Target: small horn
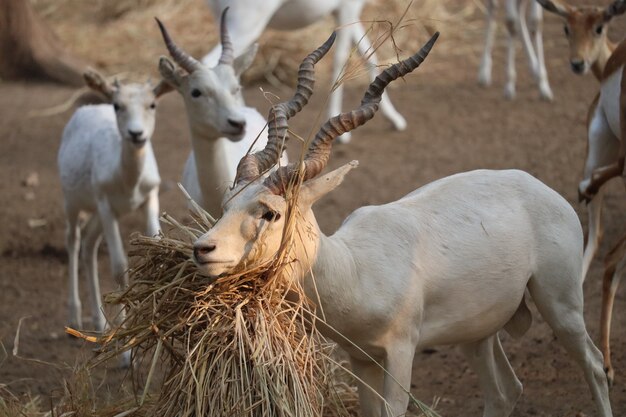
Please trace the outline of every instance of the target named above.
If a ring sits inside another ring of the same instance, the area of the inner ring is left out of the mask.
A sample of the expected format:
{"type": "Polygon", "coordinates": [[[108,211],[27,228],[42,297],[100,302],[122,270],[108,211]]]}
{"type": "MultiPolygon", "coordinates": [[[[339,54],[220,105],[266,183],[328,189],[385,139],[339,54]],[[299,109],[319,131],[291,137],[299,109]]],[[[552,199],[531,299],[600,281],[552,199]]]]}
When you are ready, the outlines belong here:
{"type": "Polygon", "coordinates": [[[287,139],[288,125],[286,121],[302,110],[312,94],[315,81],[314,65],[327,53],[335,41],[336,35],[334,31],[325,43],[306,57],[300,65],[298,73],[298,82],[295,93],[291,100],[274,105],[270,110],[268,118],[268,139],[265,149],[253,154],[249,154],[242,158],[238,166],[235,182],[250,181],[254,179],[277,163],[283,150],[284,143],[287,139]]]}
{"type": "Polygon", "coordinates": [[[614,17],[623,14],[626,10],[626,0],[616,0],[604,10],[603,15],[605,21],[609,21],[614,17]]]}
{"type": "MultiPolygon", "coordinates": [[[[304,159],[303,181],[313,178],[323,170],[329,159],[333,140],[342,134],[350,131],[364,124],[372,118],[378,109],[382,94],[387,85],[393,81],[415,70],[426,58],[439,36],[437,31],[426,44],[414,55],[386,69],[371,83],[362,100],[359,108],[350,112],[343,113],[328,120],[320,129],[312,141],[304,159]]],[[[280,168],[265,180],[265,185],[276,194],[281,193],[298,172],[299,165],[291,164],[289,166],[280,168]]]]}
{"type": "Polygon", "coordinates": [[[218,64],[231,65],[232,67],[234,60],[234,53],[232,44],[229,33],[227,28],[226,19],[227,13],[230,7],[226,7],[223,11],[221,16],[220,29],[220,35],[222,48],[222,52],[218,62],[218,64]]]}
{"type": "Polygon", "coordinates": [[[191,73],[201,67],[200,62],[195,59],[175,44],[172,39],[164,25],[159,19],[155,17],[155,19],[159,27],[166,46],[171,56],[175,61],[179,65],[189,73],[191,73]]]}

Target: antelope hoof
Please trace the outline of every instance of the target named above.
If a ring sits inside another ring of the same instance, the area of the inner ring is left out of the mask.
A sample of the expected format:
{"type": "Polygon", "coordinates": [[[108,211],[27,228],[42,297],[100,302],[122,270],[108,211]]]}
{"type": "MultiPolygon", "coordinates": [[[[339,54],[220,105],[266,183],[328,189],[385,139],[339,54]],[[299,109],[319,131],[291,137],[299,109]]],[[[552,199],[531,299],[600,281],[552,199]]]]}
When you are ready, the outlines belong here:
{"type": "Polygon", "coordinates": [[[504,96],[507,100],[514,100],[516,96],[516,94],[515,87],[513,86],[508,85],[505,87],[504,96]]]}
{"type": "Polygon", "coordinates": [[[553,93],[550,88],[550,87],[546,85],[547,86],[540,86],[540,96],[542,100],[551,102],[554,98],[553,93]]]}
{"type": "Polygon", "coordinates": [[[481,73],[482,74],[478,74],[478,85],[479,85],[486,88],[490,86],[491,84],[491,76],[486,75],[481,73]]]}
{"type": "Polygon", "coordinates": [[[131,354],[130,350],[125,350],[120,356],[120,367],[124,369],[130,368],[132,363],[131,362],[131,354]]]}
{"type": "Polygon", "coordinates": [[[399,131],[402,131],[406,130],[407,127],[407,123],[405,119],[404,118],[400,116],[401,117],[397,120],[393,122],[395,129],[399,131]]]}
{"type": "Polygon", "coordinates": [[[611,367],[613,366],[609,366],[604,368],[607,379],[608,387],[611,388],[613,387],[614,381],[614,369],[611,367]]]}

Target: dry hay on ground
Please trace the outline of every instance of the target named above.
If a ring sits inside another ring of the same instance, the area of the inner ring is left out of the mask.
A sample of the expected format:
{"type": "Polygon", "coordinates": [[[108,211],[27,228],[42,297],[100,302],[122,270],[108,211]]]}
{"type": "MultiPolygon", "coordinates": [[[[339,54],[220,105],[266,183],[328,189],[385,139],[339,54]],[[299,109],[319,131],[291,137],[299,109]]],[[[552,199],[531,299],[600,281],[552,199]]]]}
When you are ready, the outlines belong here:
{"type": "MultiPolygon", "coordinates": [[[[293,197],[288,199],[287,220],[280,249],[272,260],[254,267],[247,267],[215,280],[202,276],[191,259],[193,242],[211,227],[212,220],[196,206],[195,224],[186,227],[167,215],[162,218],[167,230],[163,236],[153,238],[135,235],[129,255],[133,262],[130,272],[131,284],[124,292],[109,295],[107,302],[124,305],[127,316],[121,325],[98,340],[103,345],[101,354],[96,362],[110,360],[124,350],[132,350],[134,361],[150,368],[146,380],[138,383],[146,388],[137,403],[142,404],[154,379],[153,371],[160,362],[164,363],[165,373],[157,398],[150,406],[150,413],[166,417],[196,415],[229,416],[356,416],[358,405],[355,388],[347,383],[346,369],[332,356],[333,346],[318,333],[315,324],[316,318],[298,280],[292,276],[293,248],[299,243],[293,229],[299,215],[293,197]]],[[[426,413],[431,412],[421,403],[415,399],[413,404],[426,413]]]]}

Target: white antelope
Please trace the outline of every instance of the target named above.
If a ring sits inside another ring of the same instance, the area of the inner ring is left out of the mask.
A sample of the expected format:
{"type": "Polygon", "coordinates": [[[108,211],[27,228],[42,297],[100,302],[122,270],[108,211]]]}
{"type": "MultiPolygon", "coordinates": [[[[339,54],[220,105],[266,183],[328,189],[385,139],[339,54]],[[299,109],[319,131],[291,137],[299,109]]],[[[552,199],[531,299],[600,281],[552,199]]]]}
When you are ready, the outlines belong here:
{"type": "Polygon", "coordinates": [[[425,186],[393,203],[360,208],[348,217],[337,232],[328,238],[320,231],[311,205],[336,187],[357,163],[353,162],[318,178],[329,158],[333,139],[373,118],[385,85],[417,68],[435,42],[436,34],[417,54],[383,71],[369,87],[358,109],[332,118],[314,136],[302,166],[294,164],[278,169],[265,178],[258,177],[275,163],[288,128],[286,119],[301,108],[302,96],[311,95],[310,81],[302,77],[294,99],[272,109],[270,137],[264,151],[246,156],[239,164],[236,185],[224,198],[224,214],[214,226],[194,244],[194,260],[202,272],[213,278],[273,258],[280,247],[288,208],[286,184],[303,180],[294,204],[295,224],[293,235],[302,237],[293,247],[293,273],[328,324],[320,329],[349,352],[353,370],[362,383],[358,390],[364,417],[405,415],[409,397],[414,350],[440,344],[458,344],[478,376],[484,395],[486,417],[509,417],[523,389],[513,371],[500,344],[498,333],[503,327],[514,336],[522,336],[532,323],[524,292],[528,292],[564,347],[582,369],[601,417],[611,416],[607,382],[602,366],[602,357],[586,331],[583,317],[582,270],[583,234],[576,212],[561,196],[530,175],[520,171],[475,171],[451,176],[425,186]],[[355,344],[347,343],[335,330],[355,344]],[[385,367],[386,372],[369,357],[385,367]]]}
{"type": "MultiPolygon", "coordinates": [[[[583,277],[587,274],[603,237],[602,210],[604,195],[603,185],[609,180],[623,175],[626,152],[626,124],[621,120],[626,109],[626,91],[623,86],[626,80],[623,76],[626,60],[626,42],[622,41],[619,45],[612,43],[607,36],[607,25],[616,16],[626,12],[626,0],[617,0],[607,7],[573,7],[564,3],[547,0],[538,0],[543,7],[565,19],[564,30],[570,44],[570,66],[575,73],[584,74],[591,70],[601,84],[600,91],[590,106],[587,123],[588,135],[588,144],[583,179],[579,185],[579,196],[588,202],[588,236],[584,254],[583,277]]],[[[611,384],[615,376],[610,357],[610,326],[613,302],[621,274],[621,268],[617,268],[616,274],[604,274],[601,327],[602,331],[601,342],[607,375],[611,384]]],[[[621,253],[619,243],[609,256],[608,263],[615,265],[615,255],[621,253]]]]}
{"type": "MultiPolygon", "coordinates": [[[[542,32],[543,14],[540,6],[533,0],[505,0],[506,26],[508,34],[507,51],[505,97],[512,100],[516,94],[516,71],[515,67],[516,39],[519,29],[524,49],[529,61],[531,71],[538,84],[541,98],[548,100],[553,100],[553,94],[549,82],[545,65],[542,32]]],[[[484,86],[491,86],[492,76],[492,52],[494,44],[496,28],[496,11],[499,0],[487,0],[487,22],[485,38],[485,45],[479,71],[479,83],[484,86]]]]}
{"type": "MultiPolygon", "coordinates": [[[[256,109],[245,106],[238,77],[251,65],[258,46],[253,45],[242,55],[234,60],[232,45],[225,23],[226,9],[222,15],[221,36],[223,52],[217,65],[213,68],[209,68],[192,57],[174,43],[164,25],[157,19],[166,47],[174,60],[187,74],[177,69],[169,59],[161,56],[159,64],[160,75],[179,92],[184,101],[191,134],[192,150],[187,160],[183,174],[183,185],[194,200],[213,215],[218,216],[221,212],[221,202],[225,191],[234,181],[238,162],[254,144],[261,150],[267,142],[265,132],[266,120],[256,109]]],[[[286,153],[280,163],[287,164],[286,153]]]]}
{"type": "MultiPolygon", "coordinates": [[[[226,7],[230,8],[228,26],[235,54],[241,53],[258,40],[266,27],[279,30],[298,30],[319,21],[332,14],[341,30],[337,31],[337,42],[333,64],[332,80],[338,79],[349,57],[351,45],[355,45],[359,53],[367,62],[367,68],[372,81],[378,73],[378,62],[372,46],[360,21],[360,14],[367,0],[268,0],[261,2],[254,0],[206,0],[214,16],[219,16],[226,7]]],[[[381,110],[397,130],[404,130],[407,125],[406,120],[394,107],[385,92],[381,104],[381,110]]],[[[344,87],[340,84],[330,97],[328,113],[334,115],[341,112],[344,87]]],[[[221,53],[221,46],[217,46],[202,59],[205,64],[214,65],[221,53]]],[[[346,144],[350,139],[350,134],[346,133],[337,140],[346,144]]]]}
{"type": "Polygon", "coordinates": [[[110,253],[111,270],[119,289],[127,285],[127,261],[117,221],[122,215],[143,207],[147,221],[146,234],[152,236],[159,234],[159,202],[158,197],[160,178],[150,139],[154,130],[156,102],[159,97],[172,89],[164,81],[154,87],[149,84],[128,84],[110,83],[95,71],[89,70],[84,75],[87,85],[92,89],[104,95],[111,104],[89,105],[78,108],[64,129],[58,156],[58,162],[67,224],[66,241],[69,258],[69,302],[70,326],[82,329],[81,303],[78,291],[78,259],[80,250],[83,266],[91,288],[93,324],[97,331],[104,330],[106,322],[102,307],[97,265],[97,253],[103,232],[110,253]],[[79,215],[82,211],[91,214],[82,232],[82,243],[79,215]]]}

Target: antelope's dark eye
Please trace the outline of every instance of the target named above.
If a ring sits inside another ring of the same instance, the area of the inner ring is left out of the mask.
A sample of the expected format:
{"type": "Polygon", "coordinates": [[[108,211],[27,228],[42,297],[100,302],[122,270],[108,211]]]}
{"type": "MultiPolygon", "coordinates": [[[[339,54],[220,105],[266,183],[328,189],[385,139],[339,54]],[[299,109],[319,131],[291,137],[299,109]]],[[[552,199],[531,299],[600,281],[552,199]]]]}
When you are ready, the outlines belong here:
{"type": "Polygon", "coordinates": [[[268,210],[263,214],[262,219],[268,221],[268,222],[277,221],[280,219],[281,215],[277,212],[272,210],[268,210]]]}
{"type": "Polygon", "coordinates": [[[201,96],[201,91],[198,89],[193,89],[191,92],[192,97],[196,98],[200,96],[201,96]]]}
{"type": "Polygon", "coordinates": [[[114,110],[117,112],[121,110],[121,108],[119,104],[115,103],[113,103],[114,110]]]}
{"type": "Polygon", "coordinates": [[[564,32],[566,36],[569,36],[570,33],[569,28],[566,24],[564,27],[564,32]]]}
{"type": "Polygon", "coordinates": [[[150,109],[155,109],[156,107],[156,103],[154,102],[150,104],[150,109]]]}
{"type": "Polygon", "coordinates": [[[595,32],[597,35],[601,35],[603,31],[604,26],[602,25],[598,25],[597,27],[596,25],[595,32]]]}

